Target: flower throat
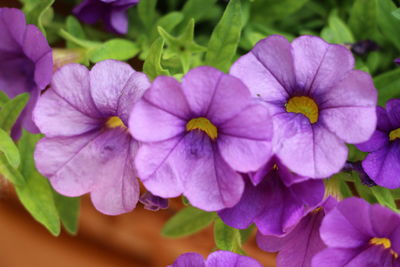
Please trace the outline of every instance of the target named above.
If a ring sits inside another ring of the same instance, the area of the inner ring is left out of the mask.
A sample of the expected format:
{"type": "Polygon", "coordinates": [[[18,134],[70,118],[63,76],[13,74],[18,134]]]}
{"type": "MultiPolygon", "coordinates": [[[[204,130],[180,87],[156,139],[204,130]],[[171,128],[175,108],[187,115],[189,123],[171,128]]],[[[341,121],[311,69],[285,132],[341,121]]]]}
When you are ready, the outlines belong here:
{"type": "Polygon", "coordinates": [[[105,124],[107,128],[117,128],[115,127],[127,128],[121,119],[117,116],[113,116],[109,118],[108,119],[105,124]]]}
{"type": "Polygon", "coordinates": [[[396,139],[400,139],[400,128],[393,130],[389,133],[389,137],[390,141],[394,141],[396,139]]]}
{"type": "Polygon", "coordinates": [[[202,117],[198,117],[198,118],[191,119],[186,125],[186,130],[188,131],[197,130],[195,129],[200,130],[204,132],[213,140],[215,140],[216,139],[218,135],[218,131],[216,127],[211,121],[206,118],[202,117]]]}
{"type": "Polygon", "coordinates": [[[308,118],[311,123],[314,123],[318,121],[319,112],[318,107],[314,100],[312,98],[305,96],[296,96],[291,98],[290,98],[288,102],[286,104],[286,111],[289,112],[298,113],[302,114],[308,118]]]}

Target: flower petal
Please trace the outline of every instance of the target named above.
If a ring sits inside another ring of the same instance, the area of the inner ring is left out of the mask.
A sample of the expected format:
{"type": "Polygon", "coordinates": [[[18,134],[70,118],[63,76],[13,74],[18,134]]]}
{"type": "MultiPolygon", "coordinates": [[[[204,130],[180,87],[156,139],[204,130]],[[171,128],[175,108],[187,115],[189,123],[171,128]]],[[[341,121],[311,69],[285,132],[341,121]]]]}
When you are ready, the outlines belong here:
{"type": "Polygon", "coordinates": [[[284,165],[294,172],[300,175],[312,178],[322,178],[327,177],[339,171],[343,166],[346,160],[348,150],[344,143],[328,130],[322,126],[317,124],[311,125],[306,117],[300,114],[295,114],[283,113],[274,117],[274,147],[277,155],[284,165]]]}
{"type": "Polygon", "coordinates": [[[40,89],[44,89],[51,81],[51,80],[53,73],[53,61],[52,54],[51,50],[47,53],[36,62],[35,67],[34,78],[35,82],[40,89]]]}
{"type": "Polygon", "coordinates": [[[107,23],[108,25],[111,29],[119,34],[126,34],[128,31],[128,18],[126,13],[124,9],[115,9],[115,8],[111,10],[109,20],[107,23]]]}
{"type": "Polygon", "coordinates": [[[16,51],[20,52],[26,28],[26,23],[24,14],[21,10],[14,8],[1,8],[0,13],[0,52],[5,51],[7,52],[16,51]]]}
{"type": "MultiPolygon", "coordinates": [[[[357,255],[359,254],[362,249],[358,248],[352,249],[330,248],[326,248],[316,255],[314,257],[312,260],[312,267],[328,266],[333,267],[340,267],[347,266],[347,264],[353,258],[357,255]]],[[[360,266],[365,266],[364,264],[360,266]]]]}
{"type": "Polygon", "coordinates": [[[338,83],[335,87],[324,93],[324,102],[320,107],[320,117],[323,122],[330,130],[347,143],[360,143],[368,140],[376,128],[377,119],[376,110],[377,92],[369,75],[361,71],[354,70],[348,73],[344,79],[338,83]]]}
{"type": "Polygon", "coordinates": [[[357,144],[356,147],[360,150],[366,152],[373,152],[378,150],[388,145],[389,143],[389,139],[388,134],[379,130],[376,130],[370,138],[369,140],[363,143],[357,144]]]}
{"type": "Polygon", "coordinates": [[[144,74],[133,75],[137,73],[127,63],[114,60],[107,60],[99,62],[95,65],[90,72],[90,79],[91,93],[94,103],[103,116],[107,117],[111,116],[115,116],[120,113],[124,114],[123,122],[128,124],[128,113],[130,112],[135,102],[140,99],[146,89],[151,85],[144,74]],[[124,112],[119,112],[120,107],[120,103],[126,103],[124,112]]]}
{"type": "Polygon", "coordinates": [[[315,36],[301,36],[292,41],[292,46],[297,85],[307,94],[314,93],[318,95],[323,94],[335,85],[349,71],[353,69],[354,65],[354,58],[349,50],[343,46],[326,43],[323,39],[315,36]]]}
{"type": "Polygon", "coordinates": [[[48,90],[40,97],[33,113],[34,121],[41,131],[49,137],[58,136],[69,136],[82,134],[98,128],[101,123],[101,119],[94,118],[86,115],[77,109],[53,90],[48,90]]]}
{"type": "Polygon", "coordinates": [[[400,99],[390,99],[386,104],[386,109],[388,117],[392,125],[396,128],[400,128],[400,99]]]}
{"type": "Polygon", "coordinates": [[[386,187],[392,189],[400,187],[400,178],[398,174],[400,173],[400,141],[395,141],[395,142],[378,150],[368,154],[362,163],[363,168],[370,178],[375,181],[378,185],[386,187]]]}
{"type": "Polygon", "coordinates": [[[224,122],[219,128],[219,135],[217,143],[220,152],[222,156],[231,167],[236,170],[242,172],[256,171],[269,160],[272,155],[271,143],[273,126],[272,128],[272,120],[266,108],[262,105],[258,104],[254,104],[249,106],[237,115],[229,120],[224,122]]]}
{"type": "Polygon", "coordinates": [[[268,102],[280,102],[285,103],[288,96],[288,92],[295,88],[295,77],[293,63],[293,58],[291,52],[291,45],[283,36],[273,35],[262,40],[256,44],[252,51],[241,57],[233,64],[229,73],[241,79],[250,90],[253,96],[259,97],[268,102]]]}
{"type": "Polygon", "coordinates": [[[169,267],[206,267],[205,262],[205,261],[201,255],[200,254],[191,252],[192,253],[185,253],[179,256],[172,265],[167,266],[169,267]]]}
{"type": "Polygon", "coordinates": [[[51,54],[51,49],[45,37],[42,33],[35,25],[30,24],[26,26],[25,34],[23,44],[23,50],[25,55],[35,63],[39,61],[43,56],[50,52],[51,54]]]}
{"type": "Polygon", "coordinates": [[[229,251],[216,251],[209,255],[207,259],[206,266],[209,267],[235,266],[236,267],[262,267],[262,265],[255,260],[249,257],[240,255],[229,251]]]}

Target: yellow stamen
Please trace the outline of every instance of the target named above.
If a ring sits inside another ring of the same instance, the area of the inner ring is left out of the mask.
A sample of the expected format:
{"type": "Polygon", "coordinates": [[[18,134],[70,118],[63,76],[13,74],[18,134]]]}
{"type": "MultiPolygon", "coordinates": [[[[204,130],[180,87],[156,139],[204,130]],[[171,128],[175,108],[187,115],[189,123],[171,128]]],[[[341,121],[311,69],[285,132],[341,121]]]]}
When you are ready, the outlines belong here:
{"type": "Polygon", "coordinates": [[[314,123],[318,121],[319,111],[318,107],[314,100],[312,98],[305,96],[297,96],[290,98],[286,105],[286,110],[287,112],[300,113],[304,115],[308,118],[311,123],[314,123]]]}
{"type": "Polygon", "coordinates": [[[391,248],[391,241],[387,238],[380,238],[374,237],[368,242],[372,245],[377,245],[377,246],[381,245],[385,248],[383,249],[390,249],[390,253],[392,254],[394,258],[398,258],[398,254],[394,251],[391,248]]]}
{"type": "Polygon", "coordinates": [[[106,122],[106,127],[109,128],[114,128],[118,127],[127,128],[121,119],[117,116],[113,116],[109,118],[106,122]]]}
{"type": "Polygon", "coordinates": [[[210,138],[214,140],[216,139],[218,135],[218,131],[215,125],[206,118],[202,117],[198,117],[198,118],[191,119],[186,125],[186,130],[189,131],[196,130],[194,129],[200,130],[206,133],[210,138]]]}
{"type": "Polygon", "coordinates": [[[400,128],[393,130],[389,133],[389,137],[390,141],[392,141],[396,139],[400,139],[400,128]]]}

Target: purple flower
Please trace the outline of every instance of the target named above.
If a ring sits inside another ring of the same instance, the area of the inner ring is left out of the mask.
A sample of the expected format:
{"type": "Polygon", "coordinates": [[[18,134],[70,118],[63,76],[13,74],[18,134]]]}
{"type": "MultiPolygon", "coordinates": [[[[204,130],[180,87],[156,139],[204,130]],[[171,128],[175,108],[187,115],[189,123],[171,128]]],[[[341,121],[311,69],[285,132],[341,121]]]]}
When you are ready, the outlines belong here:
{"type": "Polygon", "coordinates": [[[35,106],[41,90],[45,88],[51,80],[53,64],[52,57],[52,52],[44,36],[36,26],[30,24],[26,25],[24,14],[20,10],[12,8],[0,8],[0,90],[4,91],[11,98],[26,92],[30,93],[30,100],[18,119],[12,130],[12,136],[16,139],[20,137],[22,127],[31,132],[35,133],[40,132],[32,120],[32,111],[35,106]]]}
{"type": "Polygon", "coordinates": [[[324,217],[320,230],[320,235],[327,248],[315,256],[312,262],[312,266],[355,266],[382,266],[386,267],[393,266],[400,266],[400,260],[397,255],[400,251],[400,219],[399,215],[388,209],[377,204],[371,205],[362,199],[356,198],[349,198],[342,201],[331,211],[324,217]]]}
{"type": "Polygon", "coordinates": [[[262,265],[255,260],[249,257],[236,254],[232,252],[228,251],[215,251],[208,256],[207,260],[204,260],[200,254],[196,253],[187,253],[183,254],[178,258],[177,258],[173,264],[167,267],[226,267],[262,267],[262,265]]]}
{"type": "Polygon", "coordinates": [[[161,209],[167,209],[168,207],[168,199],[166,199],[155,196],[149,192],[147,191],[140,196],[139,201],[143,204],[145,209],[153,211],[157,211],[161,209]]]}
{"type": "Polygon", "coordinates": [[[114,215],[130,211],[135,207],[139,196],[139,187],[133,162],[138,146],[138,142],[132,138],[126,126],[128,122],[130,112],[135,102],[139,99],[150,84],[145,74],[133,70],[128,64],[112,60],[107,60],[96,64],[90,71],[80,64],[69,64],[63,67],[55,73],[50,88],[39,100],[34,112],[34,121],[46,136],[37,144],[34,156],[37,168],[44,176],[48,177],[53,187],[61,194],[68,196],[78,196],[91,192],[91,199],[97,209],[105,214],[114,215]]]}
{"type": "MultiPolygon", "coordinates": [[[[257,238],[257,244],[262,249],[269,252],[279,252],[277,258],[277,266],[294,267],[306,267],[311,266],[311,262],[314,256],[315,255],[326,247],[322,241],[319,233],[319,229],[323,218],[336,204],[336,200],[329,196],[320,207],[310,212],[305,216],[302,219],[290,232],[282,236],[262,235],[262,233],[258,231],[257,238]]],[[[319,266],[332,266],[328,264],[319,266]]]]}
{"type": "Polygon", "coordinates": [[[137,4],[141,0],[85,0],[73,9],[73,13],[81,20],[88,24],[92,24],[100,20],[103,20],[108,30],[120,34],[126,34],[128,30],[128,20],[126,10],[130,7],[137,4]]]}
{"type": "Polygon", "coordinates": [[[400,65],[400,58],[396,58],[394,61],[395,64],[400,65]]]}
{"type": "Polygon", "coordinates": [[[272,128],[270,116],[264,105],[251,99],[248,89],[236,78],[210,67],[198,67],[188,72],[180,83],[170,77],[162,76],[157,78],[132,111],[129,127],[132,134],[137,140],[143,142],[135,161],[139,176],[148,190],[154,194],[164,198],[175,197],[183,193],[194,206],[209,211],[217,210],[235,205],[239,201],[244,189],[244,179],[235,171],[244,172],[255,171],[268,161],[271,155],[271,142],[272,128]]]}
{"type": "Polygon", "coordinates": [[[377,107],[376,111],[378,118],[377,128],[370,139],[367,142],[357,145],[359,149],[365,152],[370,152],[362,163],[363,169],[376,184],[389,188],[396,188],[400,187],[400,179],[399,175],[400,171],[400,99],[392,99],[386,103],[386,110],[381,107],[377,107]]]}
{"type": "Polygon", "coordinates": [[[343,46],[329,44],[317,37],[311,36],[304,36],[297,38],[290,44],[283,36],[274,35],[261,41],[247,54],[238,59],[231,68],[231,74],[241,79],[249,88],[253,96],[263,100],[270,109],[273,116],[274,129],[273,148],[279,159],[291,170],[303,176],[314,178],[327,177],[339,171],[346,161],[348,150],[345,143],[360,143],[366,141],[374,131],[376,124],[375,108],[377,99],[377,93],[370,76],[365,72],[353,70],[354,60],[350,51],[343,46]]]}
{"type": "Polygon", "coordinates": [[[301,177],[291,172],[277,160],[272,160],[265,168],[255,175],[251,176],[254,184],[254,177],[259,175],[263,178],[259,184],[255,185],[250,182],[250,179],[246,180],[246,186],[242,197],[238,204],[231,208],[225,209],[219,212],[219,216],[224,220],[224,222],[232,227],[243,229],[247,228],[251,223],[255,223],[259,231],[265,235],[282,235],[295,225],[304,215],[310,208],[314,207],[320,203],[324,195],[324,183],[320,180],[306,180],[309,178],[301,177]]]}

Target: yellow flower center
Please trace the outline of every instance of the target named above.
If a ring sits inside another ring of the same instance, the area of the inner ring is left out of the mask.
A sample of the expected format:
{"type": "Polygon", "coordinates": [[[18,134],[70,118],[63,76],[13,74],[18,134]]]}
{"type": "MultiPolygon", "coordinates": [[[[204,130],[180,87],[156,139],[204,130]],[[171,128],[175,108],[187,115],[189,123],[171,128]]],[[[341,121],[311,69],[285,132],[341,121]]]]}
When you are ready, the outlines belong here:
{"type": "Polygon", "coordinates": [[[390,141],[392,141],[396,139],[400,139],[400,128],[393,130],[389,133],[389,137],[390,141]]]}
{"type": "Polygon", "coordinates": [[[300,113],[304,115],[308,118],[311,123],[314,123],[318,121],[319,112],[318,107],[314,100],[312,98],[305,96],[296,96],[291,98],[290,98],[288,102],[286,104],[286,110],[287,112],[300,113]]]}
{"type": "Polygon", "coordinates": [[[385,248],[383,249],[390,249],[390,253],[395,257],[393,258],[398,258],[398,254],[394,251],[391,248],[391,241],[387,238],[380,238],[374,237],[368,242],[372,245],[377,245],[377,246],[381,245],[385,248]]]}
{"type": "Polygon", "coordinates": [[[200,130],[204,132],[213,140],[215,140],[216,139],[218,135],[218,131],[215,125],[210,121],[206,118],[202,117],[198,117],[198,118],[191,119],[186,125],[186,130],[188,131],[197,130],[195,129],[200,130]]]}
{"type": "Polygon", "coordinates": [[[118,127],[127,128],[121,119],[117,116],[113,116],[109,118],[106,122],[106,127],[109,128],[114,128],[118,127]]]}

